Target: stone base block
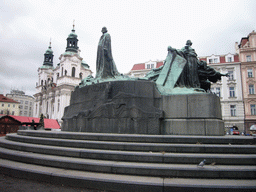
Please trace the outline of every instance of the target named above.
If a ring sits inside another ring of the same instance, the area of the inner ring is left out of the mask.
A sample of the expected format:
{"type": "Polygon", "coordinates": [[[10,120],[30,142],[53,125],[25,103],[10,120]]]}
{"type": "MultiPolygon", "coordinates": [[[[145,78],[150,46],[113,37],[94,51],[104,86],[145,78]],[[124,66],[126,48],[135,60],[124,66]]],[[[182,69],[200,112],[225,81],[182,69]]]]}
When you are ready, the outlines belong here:
{"type": "Polygon", "coordinates": [[[223,136],[224,134],[224,124],[223,120],[215,119],[166,119],[164,120],[163,121],[162,134],[167,135],[193,135],[212,136],[223,136]]]}

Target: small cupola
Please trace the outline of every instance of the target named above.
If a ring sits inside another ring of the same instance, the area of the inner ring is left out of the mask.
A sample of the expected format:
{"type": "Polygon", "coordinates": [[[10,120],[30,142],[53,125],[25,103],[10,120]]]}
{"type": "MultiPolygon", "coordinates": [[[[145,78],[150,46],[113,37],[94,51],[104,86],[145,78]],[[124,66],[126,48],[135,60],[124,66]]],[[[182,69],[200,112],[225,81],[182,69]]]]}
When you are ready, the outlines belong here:
{"type": "Polygon", "coordinates": [[[50,40],[49,46],[44,55],[44,61],[43,65],[45,66],[49,66],[53,67],[53,56],[54,58],[53,52],[51,48],[51,42],[50,40]]]}
{"type": "Polygon", "coordinates": [[[66,52],[72,52],[77,53],[78,51],[78,47],[79,49],[78,44],[77,34],[75,32],[75,26],[73,23],[73,28],[71,33],[69,35],[67,39],[67,43],[66,52]]]}

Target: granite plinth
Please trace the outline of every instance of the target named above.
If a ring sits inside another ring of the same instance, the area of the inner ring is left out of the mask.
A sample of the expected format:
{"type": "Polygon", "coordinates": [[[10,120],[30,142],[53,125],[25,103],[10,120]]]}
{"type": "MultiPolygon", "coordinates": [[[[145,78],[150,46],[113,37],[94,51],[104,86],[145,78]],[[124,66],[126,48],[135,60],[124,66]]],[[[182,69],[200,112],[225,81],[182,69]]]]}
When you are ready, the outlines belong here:
{"type": "Polygon", "coordinates": [[[214,94],[202,93],[204,94],[180,95],[176,95],[162,96],[161,108],[164,112],[164,117],[162,123],[162,133],[169,135],[196,135],[215,136],[219,136],[224,135],[224,123],[222,119],[221,111],[221,107],[219,98],[214,94]]]}
{"type": "Polygon", "coordinates": [[[144,81],[112,81],[110,82],[104,82],[75,89],[71,96],[70,106],[66,107],[64,113],[62,130],[65,131],[84,132],[107,133],[120,133],[153,134],[160,134],[160,120],[162,117],[163,113],[160,109],[160,103],[161,97],[156,88],[154,82],[144,81]]]}
{"type": "Polygon", "coordinates": [[[141,80],[137,81],[116,81],[104,82],[75,89],[71,96],[70,106],[66,107],[64,112],[62,130],[64,131],[81,132],[133,134],[176,135],[200,135],[215,136],[224,135],[224,124],[222,120],[220,100],[216,95],[207,93],[172,95],[160,95],[154,82],[141,80]]]}

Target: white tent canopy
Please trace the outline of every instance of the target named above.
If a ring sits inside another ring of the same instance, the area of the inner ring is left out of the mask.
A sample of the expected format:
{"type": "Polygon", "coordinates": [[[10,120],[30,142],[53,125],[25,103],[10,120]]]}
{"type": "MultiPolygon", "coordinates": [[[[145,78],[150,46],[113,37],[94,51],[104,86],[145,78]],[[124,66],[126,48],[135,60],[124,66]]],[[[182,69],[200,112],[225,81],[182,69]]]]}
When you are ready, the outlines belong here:
{"type": "Polygon", "coordinates": [[[256,125],[252,125],[250,128],[250,130],[256,130],[256,125]]]}

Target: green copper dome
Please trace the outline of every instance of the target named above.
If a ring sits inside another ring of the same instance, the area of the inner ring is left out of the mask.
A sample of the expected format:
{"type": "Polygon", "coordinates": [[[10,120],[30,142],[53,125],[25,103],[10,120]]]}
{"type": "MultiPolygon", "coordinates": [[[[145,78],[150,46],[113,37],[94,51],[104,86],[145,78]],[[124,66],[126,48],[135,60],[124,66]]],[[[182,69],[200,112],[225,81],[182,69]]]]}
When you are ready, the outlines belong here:
{"type": "Polygon", "coordinates": [[[52,54],[53,52],[50,46],[49,47],[46,51],[45,54],[52,54]]]}
{"type": "Polygon", "coordinates": [[[74,28],[72,31],[68,36],[68,38],[77,38],[77,33],[76,35],[74,28]]]}

